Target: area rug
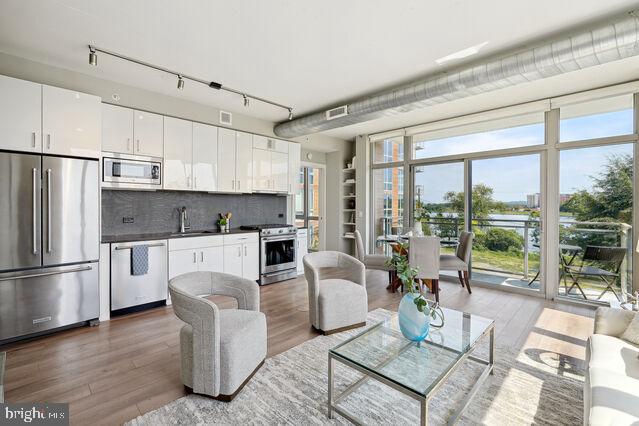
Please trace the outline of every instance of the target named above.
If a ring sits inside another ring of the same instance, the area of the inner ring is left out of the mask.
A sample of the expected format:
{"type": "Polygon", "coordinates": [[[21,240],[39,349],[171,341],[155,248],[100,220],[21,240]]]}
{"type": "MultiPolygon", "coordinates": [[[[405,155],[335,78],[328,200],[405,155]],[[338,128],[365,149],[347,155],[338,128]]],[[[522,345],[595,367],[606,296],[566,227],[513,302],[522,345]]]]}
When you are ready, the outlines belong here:
{"type": "MultiPolygon", "coordinates": [[[[329,424],[348,424],[347,420],[336,414],[334,419],[327,419],[327,351],[342,341],[365,329],[361,328],[329,336],[319,336],[274,357],[269,358],[233,402],[225,403],[197,395],[189,395],[128,422],[132,426],[175,424],[203,425],[212,424],[270,425],[329,424]]],[[[495,346],[495,374],[487,379],[459,419],[459,424],[526,424],[571,425],[582,424],[582,396],[583,374],[577,361],[556,354],[529,349],[517,354],[497,342],[495,346]]],[[[340,406],[361,419],[365,424],[419,424],[419,405],[416,401],[373,380],[369,380],[356,391],[340,402],[340,406]]],[[[429,403],[429,424],[445,424],[463,398],[481,373],[482,366],[467,360],[452,376],[429,403]]],[[[335,379],[337,393],[360,377],[353,371],[336,362],[335,379]]],[[[368,314],[368,328],[394,314],[386,310],[378,309],[368,314]]],[[[475,351],[481,356],[487,352],[487,342],[475,351]]]]}

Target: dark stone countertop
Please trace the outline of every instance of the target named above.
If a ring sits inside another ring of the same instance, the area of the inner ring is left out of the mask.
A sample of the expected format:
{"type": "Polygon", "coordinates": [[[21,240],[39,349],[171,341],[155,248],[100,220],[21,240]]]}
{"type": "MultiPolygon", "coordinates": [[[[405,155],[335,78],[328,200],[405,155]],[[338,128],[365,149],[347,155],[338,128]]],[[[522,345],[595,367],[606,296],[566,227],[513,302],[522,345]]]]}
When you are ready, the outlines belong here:
{"type": "Polygon", "coordinates": [[[214,230],[203,230],[187,231],[182,237],[177,231],[171,232],[138,234],[105,235],[102,235],[101,242],[104,243],[117,243],[141,241],[180,238],[211,236],[248,233],[254,233],[259,232],[254,230],[245,230],[238,228],[233,228],[228,232],[222,232],[216,229],[214,230]]]}

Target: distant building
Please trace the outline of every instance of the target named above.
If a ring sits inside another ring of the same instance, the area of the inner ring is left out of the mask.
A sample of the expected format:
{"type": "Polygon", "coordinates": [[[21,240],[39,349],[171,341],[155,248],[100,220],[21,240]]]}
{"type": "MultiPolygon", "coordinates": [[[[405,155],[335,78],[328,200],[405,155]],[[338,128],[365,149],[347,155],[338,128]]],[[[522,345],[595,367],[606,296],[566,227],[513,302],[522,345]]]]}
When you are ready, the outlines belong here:
{"type": "Polygon", "coordinates": [[[527,197],[527,207],[530,208],[539,208],[540,206],[540,193],[537,193],[533,194],[528,194],[527,197]]]}

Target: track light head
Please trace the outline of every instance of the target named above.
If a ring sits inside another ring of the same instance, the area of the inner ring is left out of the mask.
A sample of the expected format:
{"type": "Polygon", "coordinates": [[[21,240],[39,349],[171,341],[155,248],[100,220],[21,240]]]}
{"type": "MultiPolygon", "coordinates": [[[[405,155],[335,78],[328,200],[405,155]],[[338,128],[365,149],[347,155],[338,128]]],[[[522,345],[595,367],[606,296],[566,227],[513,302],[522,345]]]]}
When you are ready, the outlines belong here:
{"type": "Polygon", "coordinates": [[[91,47],[89,47],[90,52],[89,57],[89,64],[93,66],[97,66],[97,54],[95,50],[91,47]]]}
{"type": "Polygon", "coordinates": [[[243,97],[243,102],[245,107],[248,107],[249,105],[249,99],[246,95],[242,95],[243,97]]]}
{"type": "Polygon", "coordinates": [[[288,115],[288,119],[289,121],[293,119],[293,113],[292,108],[288,108],[289,113],[288,115]]]}
{"type": "Polygon", "coordinates": [[[183,79],[181,75],[178,75],[178,79],[177,86],[178,90],[182,90],[184,88],[184,84],[185,84],[183,79]]]}

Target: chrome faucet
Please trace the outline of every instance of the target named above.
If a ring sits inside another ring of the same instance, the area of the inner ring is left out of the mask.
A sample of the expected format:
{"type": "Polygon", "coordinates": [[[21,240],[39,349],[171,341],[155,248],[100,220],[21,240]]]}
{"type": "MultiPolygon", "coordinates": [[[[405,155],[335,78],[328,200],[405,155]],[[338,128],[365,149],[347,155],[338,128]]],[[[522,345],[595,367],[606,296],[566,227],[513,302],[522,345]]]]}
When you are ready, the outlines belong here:
{"type": "Polygon", "coordinates": [[[191,226],[186,214],[186,207],[184,206],[182,207],[177,209],[180,215],[180,232],[183,233],[187,230],[190,230],[191,226]]]}

